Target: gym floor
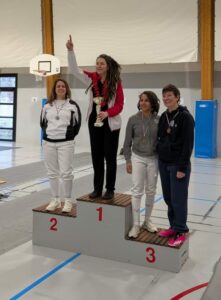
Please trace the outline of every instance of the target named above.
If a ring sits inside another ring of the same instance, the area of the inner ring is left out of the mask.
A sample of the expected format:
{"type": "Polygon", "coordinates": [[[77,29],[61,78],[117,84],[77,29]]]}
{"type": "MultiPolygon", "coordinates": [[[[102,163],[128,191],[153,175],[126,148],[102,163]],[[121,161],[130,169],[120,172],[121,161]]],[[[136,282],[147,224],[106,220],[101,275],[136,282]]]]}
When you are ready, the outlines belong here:
{"type": "MultiPolygon", "coordinates": [[[[192,158],[192,171],[189,192],[189,206],[188,225],[190,229],[189,248],[189,257],[179,273],[173,273],[156,269],[87,256],[82,253],[76,253],[32,245],[32,209],[48,202],[50,198],[50,193],[48,181],[44,167],[41,147],[30,146],[7,142],[0,142],[0,179],[7,182],[0,185],[0,299],[30,299],[34,300],[61,299],[93,300],[97,299],[112,300],[156,300],[183,299],[187,300],[208,299],[220,300],[221,287],[216,279],[220,276],[221,236],[221,159],[200,159],[192,158]]],[[[92,190],[93,173],[89,150],[76,147],[76,162],[74,186],[74,197],[79,197],[92,190]]],[[[158,180],[157,194],[151,221],[159,227],[168,227],[166,208],[163,200],[160,180],[158,180]]],[[[125,172],[125,163],[123,157],[119,155],[116,192],[129,193],[132,178],[125,172]]]]}

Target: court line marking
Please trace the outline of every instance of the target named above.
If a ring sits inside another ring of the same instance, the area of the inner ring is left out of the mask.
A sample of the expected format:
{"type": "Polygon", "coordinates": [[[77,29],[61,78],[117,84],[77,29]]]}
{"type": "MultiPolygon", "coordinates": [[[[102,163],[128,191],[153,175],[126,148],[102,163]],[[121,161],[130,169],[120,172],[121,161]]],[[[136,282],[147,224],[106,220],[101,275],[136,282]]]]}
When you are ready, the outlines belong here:
{"type": "Polygon", "coordinates": [[[189,294],[198,290],[207,286],[208,286],[208,282],[206,283],[204,283],[193,287],[180,293],[169,300],[178,300],[184,297],[189,294]]]}
{"type": "Polygon", "coordinates": [[[41,283],[57,272],[65,266],[76,259],[82,254],[78,252],[79,253],[76,253],[71,257],[63,262],[47,273],[25,288],[14,296],[13,296],[8,300],[16,300],[20,298],[41,283]]]}

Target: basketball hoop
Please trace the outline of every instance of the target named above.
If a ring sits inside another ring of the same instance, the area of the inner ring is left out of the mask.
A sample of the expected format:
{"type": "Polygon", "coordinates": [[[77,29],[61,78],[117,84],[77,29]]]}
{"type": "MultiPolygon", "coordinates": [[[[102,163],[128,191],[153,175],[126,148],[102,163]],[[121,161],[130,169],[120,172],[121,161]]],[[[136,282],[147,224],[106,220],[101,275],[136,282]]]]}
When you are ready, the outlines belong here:
{"type": "Polygon", "coordinates": [[[35,76],[37,76],[46,77],[48,72],[49,71],[43,70],[33,70],[34,73],[35,71],[35,76]]]}
{"type": "MultiPolygon", "coordinates": [[[[60,73],[60,63],[58,58],[52,55],[46,54],[41,54],[31,59],[30,64],[30,73],[40,78],[42,77],[46,77],[60,73]]],[[[38,81],[37,78],[36,81],[38,81]]]]}

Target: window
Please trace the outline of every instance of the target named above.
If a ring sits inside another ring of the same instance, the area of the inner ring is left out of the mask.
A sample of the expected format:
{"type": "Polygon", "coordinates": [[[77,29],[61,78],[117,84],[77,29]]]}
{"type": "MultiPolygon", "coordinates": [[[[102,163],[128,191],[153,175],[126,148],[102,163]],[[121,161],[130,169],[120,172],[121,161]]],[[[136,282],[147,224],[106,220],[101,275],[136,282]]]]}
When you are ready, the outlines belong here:
{"type": "Polygon", "coordinates": [[[0,74],[0,141],[15,141],[16,133],[16,114],[17,94],[17,75],[15,74],[0,74]]]}

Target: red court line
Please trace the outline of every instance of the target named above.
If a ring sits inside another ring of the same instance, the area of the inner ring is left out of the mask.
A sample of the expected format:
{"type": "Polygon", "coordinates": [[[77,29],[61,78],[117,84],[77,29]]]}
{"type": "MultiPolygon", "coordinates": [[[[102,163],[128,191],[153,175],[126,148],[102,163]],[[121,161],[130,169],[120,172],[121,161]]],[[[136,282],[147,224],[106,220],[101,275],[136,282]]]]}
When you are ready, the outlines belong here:
{"type": "Polygon", "coordinates": [[[208,286],[208,282],[206,283],[204,283],[196,286],[184,291],[170,299],[171,300],[178,300],[195,291],[205,287],[208,286]]]}

